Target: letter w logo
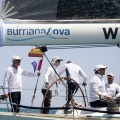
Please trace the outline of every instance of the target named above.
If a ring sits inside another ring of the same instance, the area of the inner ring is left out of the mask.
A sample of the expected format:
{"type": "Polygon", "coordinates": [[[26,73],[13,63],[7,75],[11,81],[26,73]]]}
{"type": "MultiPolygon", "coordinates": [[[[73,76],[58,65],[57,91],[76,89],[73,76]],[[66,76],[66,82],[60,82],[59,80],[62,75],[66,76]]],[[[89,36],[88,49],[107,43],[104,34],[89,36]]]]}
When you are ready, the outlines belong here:
{"type": "Polygon", "coordinates": [[[109,28],[107,33],[106,28],[103,28],[104,36],[105,34],[105,39],[109,39],[111,33],[112,39],[115,39],[118,31],[118,28],[115,28],[115,31],[113,32],[112,28],[109,28]]]}

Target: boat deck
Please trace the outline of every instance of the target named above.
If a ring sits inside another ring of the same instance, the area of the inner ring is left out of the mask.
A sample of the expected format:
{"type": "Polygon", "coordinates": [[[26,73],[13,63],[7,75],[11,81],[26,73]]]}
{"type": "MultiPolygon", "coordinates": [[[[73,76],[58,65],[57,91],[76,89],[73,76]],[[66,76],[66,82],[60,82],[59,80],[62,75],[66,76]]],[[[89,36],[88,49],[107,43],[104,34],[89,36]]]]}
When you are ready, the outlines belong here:
{"type": "MultiPolygon", "coordinates": [[[[68,113],[64,113],[64,110],[59,110],[55,113],[57,114],[44,114],[28,113],[22,113],[24,112],[19,113],[15,114],[17,113],[5,112],[0,112],[0,119],[5,120],[9,119],[10,120],[29,120],[27,119],[35,120],[39,119],[40,120],[69,120],[67,119],[71,120],[75,119],[76,120],[80,120],[78,119],[85,120],[120,120],[120,114],[111,114],[103,113],[95,112],[87,111],[79,110],[75,110],[73,111],[71,108],[70,110],[69,108],[68,113]],[[72,113],[74,112],[74,114],[72,113]]],[[[91,108],[94,109],[103,111],[107,109],[105,108],[91,108]]],[[[90,107],[86,107],[89,109],[90,109],[90,107]]]]}

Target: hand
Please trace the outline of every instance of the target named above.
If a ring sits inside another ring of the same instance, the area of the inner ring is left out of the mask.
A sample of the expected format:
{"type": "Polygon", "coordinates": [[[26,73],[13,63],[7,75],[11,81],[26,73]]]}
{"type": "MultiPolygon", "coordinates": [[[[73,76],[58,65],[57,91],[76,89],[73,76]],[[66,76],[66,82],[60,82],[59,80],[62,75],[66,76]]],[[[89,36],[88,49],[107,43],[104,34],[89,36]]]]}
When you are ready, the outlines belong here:
{"type": "Polygon", "coordinates": [[[0,95],[0,101],[3,101],[5,99],[4,95],[0,95]]]}
{"type": "Polygon", "coordinates": [[[112,96],[107,95],[103,96],[108,99],[112,99],[112,96]]]}
{"type": "Polygon", "coordinates": [[[64,80],[69,80],[67,81],[73,80],[69,77],[64,77],[64,80]]]}
{"type": "Polygon", "coordinates": [[[57,84],[60,84],[60,81],[57,81],[57,84]]]}
{"type": "Polygon", "coordinates": [[[8,94],[4,94],[4,98],[7,99],[8,98],[8,94]]]}
{"type": "Polygon", "coordinates": [[[55,90],[55,95],[58,96],[58,89],[55,90]]]}
{"type": "Polygon", "coordinates": [[[37,76],[40,76],[41,73],[39,72],[38,71],[37,76]]]}
{"type": "Polygon", "coordinates": [[[45,87],[45,88],[49,88],[49,82],[46,82],[45,87]]]}
{"type": "Polygon", "coordinates": [[[83,81],[82,86],[86,86],[88,84],[84,82],[83,81]]]}

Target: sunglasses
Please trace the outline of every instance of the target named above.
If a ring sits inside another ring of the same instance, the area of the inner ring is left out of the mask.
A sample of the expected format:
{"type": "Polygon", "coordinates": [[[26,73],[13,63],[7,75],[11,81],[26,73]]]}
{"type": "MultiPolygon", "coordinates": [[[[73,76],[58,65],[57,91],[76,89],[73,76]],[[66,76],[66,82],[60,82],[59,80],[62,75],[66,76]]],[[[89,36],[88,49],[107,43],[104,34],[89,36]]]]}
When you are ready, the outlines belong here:
{"type": "Polygon", "coordinates": [[[113,77],[111,75],[107,75],[109,77],[113,77]]]}
{"type": "Polygon", "coordinates": [[[21,62],[21,60],[16,60],[17,62],[21,62]]]}
{"type": "Polygon", "coordinates": [[[99,69],[102,70],[106,70],[103,68],[99,69]]]}
{"type": "Polygon", "coordinates": [[[60,60],[57,60],[57,62],[60,62],[60,60]]]}

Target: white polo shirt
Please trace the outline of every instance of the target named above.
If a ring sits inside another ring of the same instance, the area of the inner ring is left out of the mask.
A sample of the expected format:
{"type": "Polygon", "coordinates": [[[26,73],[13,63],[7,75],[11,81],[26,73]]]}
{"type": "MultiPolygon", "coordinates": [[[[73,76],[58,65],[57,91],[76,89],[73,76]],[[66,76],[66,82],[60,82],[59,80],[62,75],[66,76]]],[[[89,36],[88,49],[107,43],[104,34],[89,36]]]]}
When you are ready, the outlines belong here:
{"type": "Polygon", "coordinates": [[[12,66],[8,67],[8,68],[5,74],[3,83],[4,93],[5,94],[7,94],[11,92],[17,92],[22,90],[22,75],[26,76],[35,77],[36,76],[35,73],[32,73],[24,71],[21,67],[17,67],[19,68],[17,69],[12,66]]]}
{"type": "Polygon", "coordinates": [[[99,93],[101,96],[102,99],[104,95],[107,95],[105,88],[105,83],[102,76],[98,74],[96,74],[96,75],[92,77],[90,84],[89,97],[89,102],[93,102],[99,100],[100,100],[99,93]]]}
{"type": "Polygon", "coordinates": [[[118,94],[120,94],[120,86],[115,83],[110,84],[106,83],[105,86],[107,94],[113,97],[114,97],[118,94]],[[117,93],[117,94],[116,95],[116,93],[117,93]]]}
{"type": "Polygon", "coordinates": [[[66,68],[67,68],[71,79],[75,80],[78,84],[80,83],[79,80],[79,76],[83,77],[85,84],[87,80],[87,76],[81,68],[81,67],[73,63],[67,63],[69,64],[64,64],[60,71],[58,73],[60,76],[65,70],[66,72],[66,68]]]}
{"type": "MultiPolygon", "coordinates": [[[[55,80],[59,79],[58,78],[55,72],[51,66],[49,67],[48,68],[44,77],[45,77],[45,80],[42,88],[44,89],[48,89],[45,87],[46,82],[49,82],[49,87],[55,80]]],[[[57,69],[58,67],[54,65],[55,66],[53,66],[57,73],[57,69]]],[[[52,87],[51,88],[52,90],[52,87]]]]}

